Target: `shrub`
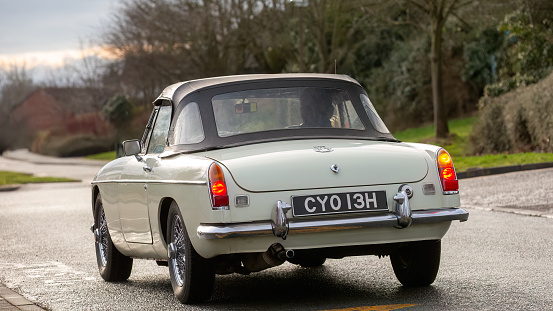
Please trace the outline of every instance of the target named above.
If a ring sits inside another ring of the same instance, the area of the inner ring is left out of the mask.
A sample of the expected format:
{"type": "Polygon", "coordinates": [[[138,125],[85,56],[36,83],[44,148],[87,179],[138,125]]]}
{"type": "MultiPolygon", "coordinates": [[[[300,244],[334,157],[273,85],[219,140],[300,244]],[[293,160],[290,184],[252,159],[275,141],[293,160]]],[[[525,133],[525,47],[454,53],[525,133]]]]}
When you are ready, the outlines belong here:
{"type": "Polygon", "coordinates": [[[536,82],[534,76],[521,75],[517,73],[516,75],[512,77],[493,84],[487,85],[485,86],[484,91],[485,96],[496,97],[506,93],[515,89],[521,86],[526,86],[536,82]]]}
{"type": "Polygon", "coordinates": [[[487,104],[481,112],[480,119],[475,123],[470,139],[472,147],[472,153],[478,155],[492,153],[497,153],[509,151],[512,147],[512,143],[505,122],[504,110],[505,106],[499,102],[487,104]]]}
{"type": "Polygon", "coordinates": [[[495,98],[485,97],[480,100],[480,119],[474,126],[471,138],[472,154],[531,151],[536,152],[553,152],[553,73],[546,78],[535,84],[517,89],[495,98]]]}
{"type": "Polygon", "coordinates": [[[524,9],[515,11],[506,15],[503,21],[499,23],[498,30],[504,34],[503,43],[501,47],[497,52],[498,60],[498,82],[491,85],[486,86],[485,93],[491,97],[498,96],[519,87],[534,83],[545,77],[551,70],[553,66],[553,42],[551,38],[553,34],[553,26],[546,10],[537,9],[542,5],[538,3],[529,3],[524,9]]]}
{"type": "Polygon", "coordinates": [[[63,136],[45,135],[37,139],[33,144],[33,151],[41,154],[60,157],[84,156],[86,155],[99,153],[112,150],[115,142],[114,137],[100,136],[96,136],[88,134],[76,134],[74,135],[63,136]]]}

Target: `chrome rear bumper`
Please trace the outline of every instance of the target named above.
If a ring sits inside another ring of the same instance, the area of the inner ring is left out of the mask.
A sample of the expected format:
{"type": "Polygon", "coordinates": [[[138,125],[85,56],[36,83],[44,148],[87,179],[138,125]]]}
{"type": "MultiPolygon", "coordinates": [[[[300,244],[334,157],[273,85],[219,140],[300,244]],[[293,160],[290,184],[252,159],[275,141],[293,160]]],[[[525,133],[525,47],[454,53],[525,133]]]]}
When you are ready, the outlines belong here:
{"type": "MultiPolygon", "coordinates": [[[[353,217],[332,217],[303,220],[288,220],[286,225],[287,229],[287,234],[294,234],[337,231],[344,230],[361,229],[383,227],[397,227],[398,223],[398,215],[391,213],[382,213],[359,216],[357,214],[353,217]]],[[[222,239],[242,237],[269,236],[280,236],[274,233],[274,221],[264,221],[260,222],[237,223],[221,224],[202,224],[198,227],[197,232],[198,236],[202,239],[222,239]]],[[[412,221],[411,225],[425,224],[458,220],[463,222],[468,220],[469,213],[461,208],[446,208],[444,209],[436,209],[412,211],[412,221]]]]}

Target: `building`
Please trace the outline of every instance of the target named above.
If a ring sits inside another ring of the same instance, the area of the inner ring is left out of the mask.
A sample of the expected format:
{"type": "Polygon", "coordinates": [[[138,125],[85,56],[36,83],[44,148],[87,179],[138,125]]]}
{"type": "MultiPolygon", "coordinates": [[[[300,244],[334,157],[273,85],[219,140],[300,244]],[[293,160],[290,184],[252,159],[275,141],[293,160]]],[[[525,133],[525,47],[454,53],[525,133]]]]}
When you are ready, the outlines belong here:
{"type": "Polygon", "coordinates": [[[103,119],[100,111],[101,107],[107,99],[96,95],[93,90],[82,88],[38,88],[27,96],[24,100],[13,108],[8,117],[11,124],[24,131],[32,136],[36,136],[39,132],[46,132],[60,134],[69,134],[86,133],[100,135],[105,135],[110,129],[109,123],[103,119]]]}

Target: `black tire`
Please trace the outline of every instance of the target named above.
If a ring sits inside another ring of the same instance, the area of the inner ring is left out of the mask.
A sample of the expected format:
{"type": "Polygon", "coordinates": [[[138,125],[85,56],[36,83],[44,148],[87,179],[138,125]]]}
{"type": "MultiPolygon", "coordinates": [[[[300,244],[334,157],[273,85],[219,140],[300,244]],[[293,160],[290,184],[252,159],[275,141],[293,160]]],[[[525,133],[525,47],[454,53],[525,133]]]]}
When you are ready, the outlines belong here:
{"type": "Polygon", "coordinates": [[[101,197],[102,196],[98,195],[95,202],[94,217],[95,248],[99,273],[104,280],[110,282],[118,282],[125,281],[129,278],[132,269],[133,259],[122,254],[117,250],[113,243],[110,235],[108,229],[101,197]]]}
{"type": "Polygon", "coordinates": [[[169,210],[167,228],[167,235],[169,251],[169,271],[171,279],[171,283],[175,297],[182,303],[187,304],[203,302],[209,299],[212,295],[215,276],[214,267],[210,261],[200,256],[193,247],[187,233],[185,225],[177,204],[173,202],[169,210]]]}
{"type": "Polygon", "coordinates": [[[433,283],[436,278],[439,269],[441,249],[441,239],[434,241],[424,241],[407,243],[394,253],[390,255],[391,262],[397,279],[406,287],[427,286],[433,283]]]}

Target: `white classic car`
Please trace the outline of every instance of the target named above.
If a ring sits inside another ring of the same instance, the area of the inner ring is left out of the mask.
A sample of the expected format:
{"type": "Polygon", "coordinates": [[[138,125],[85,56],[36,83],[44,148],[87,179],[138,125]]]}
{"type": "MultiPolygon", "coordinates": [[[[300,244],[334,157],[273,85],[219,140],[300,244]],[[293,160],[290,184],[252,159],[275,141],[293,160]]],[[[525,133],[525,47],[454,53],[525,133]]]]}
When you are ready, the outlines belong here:
{"type": "Polygon", "coordinates": [[[124,156],[109,163],[101,169],[92,182],[93,231],[99,272],[105,281],[124,281],[130,276],[133,258],[154,259],[161,265],[168,265],[171,282],[176,298],[183,303],[201,302],[210,298],[216,274],[256,272],[288,262],[308,268],[324,265],[326,259],[362,255],[389,256],[397,278],[405,286],[426,286],[435,280],[440,263],[441,240],[454,220],[467,221],[468,213],[459,207],[458,183],[451,157],[444,149],[431,145],[404,143],[395,139],[381,120],[363,88],[348,76],[313,74],[280,74],[219,77],[178,83],[167,87],[157,99],[142,139],[123,142],[124,156]]]}

